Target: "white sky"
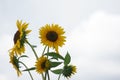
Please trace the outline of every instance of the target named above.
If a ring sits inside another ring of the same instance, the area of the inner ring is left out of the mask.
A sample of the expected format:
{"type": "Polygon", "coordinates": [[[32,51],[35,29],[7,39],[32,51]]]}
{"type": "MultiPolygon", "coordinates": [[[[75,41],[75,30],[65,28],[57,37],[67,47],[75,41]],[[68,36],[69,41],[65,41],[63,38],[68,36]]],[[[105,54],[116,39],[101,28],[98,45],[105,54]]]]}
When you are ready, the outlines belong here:
{"type": "MultiPolygon", "coordinates": [[[[47,23],[56,23],[60,25],[65,29],[67,37],[67,41],[65,46],[59,50],[64,53],[61,53],[63,56],[68,50],[72,57],[72,64],[78,65],[77,66],[77,73],[69,80],[120,80],[120,30],[120,1],[118,0],[0,0],[0,29],[0,60],[2,64],[0,66],[0,80],[30,80],[29,74],[24,72],[22,76],[18,78],[15,71],[12,67],[12,66],[9,62],[8,49],[12,48],[13,42],[12,40],[13,36],[17,29],[16,24],[16,20],[19,19],[30,23],[28,28],[33,30],[30,36],[29,35],[29,40],[34,44],[38,44],[37,53],[41,47],[39,44],[38,31],[39,28],[47,23]]],[[[30,63],[35,59],[28,60],[30,59],[25,59],[25,62],[29,62],[26,64],[31,65],[30,63]]],[[[34,72],[33,72],[35,79],[35,80],[39,80],[39,75],[38,75],[34,72]]],[[[31,52],[28,47],[27,53],[28,52],[32,56],[31,52]]],[[[52,80],[57,76],[52,75],[52,80]]],[[[65,78],[61,79],[62,80],[65,78]]]]}

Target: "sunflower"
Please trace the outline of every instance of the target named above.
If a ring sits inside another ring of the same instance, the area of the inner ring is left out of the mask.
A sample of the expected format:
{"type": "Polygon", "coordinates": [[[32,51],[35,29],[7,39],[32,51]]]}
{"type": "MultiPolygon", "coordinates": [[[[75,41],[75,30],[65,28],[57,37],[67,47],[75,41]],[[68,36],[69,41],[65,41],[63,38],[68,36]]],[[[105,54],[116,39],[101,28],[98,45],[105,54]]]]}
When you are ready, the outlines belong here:
{"type": "Polygon", "coordinates": [[[19,67],[19,62],[16,56],[12,55],[10,55],[10,62],[13,66],[17,72],[17,75],[20,76],[22,74],[20,70],[19,71],[20,65],[19,67]]]}
{"type": "Polygon", "coordinates": [[[63,76],[65,76],[67,78],[71,77],[71,75],[76,73],[76,66],[71,65],[67,65],[65,66],[64,67],[63,72],[63,76]]]}
{"type": "Polygon", "coordinates": [[[43,57],[40,57],[37,61],[35,65],[36,67],[36,72],[40,73],[41,74],[46,71],[50,69],[50,61],[46,58],[48,57],[41,56],[43,57]]]}
{"type": "Polygon", "coordinates": [[[26,39],[27,34],[31,32],[31,30],[26,30],[28,26],[28,23],[22,23],[22,21],[18,21],[18,19],[16,23],[18,30],[16,32],[14,36],[14,45],[12,49],[11,48],[10,52],[14,52],[15,54],[20,55],[23,53],[24,53],[25,49],[24,43],[26,42],[27,38],[26,39]]]}
{"type": "Polygon", "coordinates": [[[58,47],[60,46],[61,48],[63,44],[64,46],[64,42],[67,41],[65,39],[66,37],[62,35],[65,33],[62,27],[56,24],[51,24],[53,25],[46,24],[46,25],[40,28],[39,33],[41,39],[41,43],[44,45],[51,47],[53,47],[56,51],[57,53],[58,51],[58,47]]]}

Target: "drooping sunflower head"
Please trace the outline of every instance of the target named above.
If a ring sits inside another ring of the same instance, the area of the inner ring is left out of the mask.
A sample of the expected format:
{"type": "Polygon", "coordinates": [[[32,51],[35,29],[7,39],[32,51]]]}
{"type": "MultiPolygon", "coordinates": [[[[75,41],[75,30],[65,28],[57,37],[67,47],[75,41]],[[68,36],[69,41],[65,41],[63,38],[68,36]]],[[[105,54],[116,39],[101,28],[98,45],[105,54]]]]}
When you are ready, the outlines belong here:
{"type": "Polygon", "coordinates": [[[20,68],[19,63],[19,62],[16,56],[12,55],[10,55],[10,62],[13,66],[17,72],[17,75],[20,76],[22,74],[19,68],[20,68]]]}
{"type": "Polygon", "coordinates": [[[56,24],[51,24],[53,25],[46,24],[46,25],[40,28],[39,33],[41,41],[42,44],[47,46],[52,47],[58,52],[58,48],[59,46],[62,47],[63,46],[65,41],[67,41],[65,39],[66,37],[64,35],[65,32],[64,32],[63,28],[56,24]]]}
{"type": "Polygon", "coordinates": [[[28,23],[22,23],[22,21],[18,21],[18,19],[16,23],[18,29],[15,34],[14,37],[14,44],[13,51],[17,54],[21,55],[21,53],[24,53],[25,49],[24,44],[27,38],[26,39],[27,34],[31,32],[31,30],[26,30],[28,26],[28,23]]]}
{"type": "Polygon", "coordinates": [[[40,73],[40,74],[50,69],[50,61],[46,58],[48,57],[41,56],[43,57],[40,57],[37,61],[35,65],[36,67],[36,72],[40,73]]]}
{"type": "Polygon", "coordinates": [[[70,78],[72,75],[73,74],[77,73],[76,72],[76,66],[71,65],[67,65],[65,66],[64,67],[63,72],[63,76],[67,77],[65,78],[70,78]]]}

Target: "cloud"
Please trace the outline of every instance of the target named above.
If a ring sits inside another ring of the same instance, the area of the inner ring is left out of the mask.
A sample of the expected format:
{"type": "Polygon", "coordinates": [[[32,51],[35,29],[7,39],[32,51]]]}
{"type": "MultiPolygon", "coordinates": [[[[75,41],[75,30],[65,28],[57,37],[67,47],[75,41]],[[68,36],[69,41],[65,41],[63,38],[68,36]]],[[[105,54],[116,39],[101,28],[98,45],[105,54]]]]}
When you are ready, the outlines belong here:
{"type": "Polygon", "coordinates": [[[3,80],[8,80],[6,76],[2,75],[0,75],[0,79],[3,80]]]}
{"type": "Polygon", "coordinates": [[[120,35],[119,37],[120,31],[120,15],[109,14],[106,12],[102,11],[98,11],[91,15],[87,21],[84,21],[73,30],[72,30],[71,34],[69,34],[67,45],[67,49],[68,47],[70,51],[72,56],[73,56],[73,60],[75,64],[77,64],[79,70],[78,71],[79,76],[80,74],[81,80],[104,80],[118,80],[120,79],[119,74],[120,76],[120,58],[119,60],[120,54],[120,48],[119,50],[120,44],[120,35]]]}

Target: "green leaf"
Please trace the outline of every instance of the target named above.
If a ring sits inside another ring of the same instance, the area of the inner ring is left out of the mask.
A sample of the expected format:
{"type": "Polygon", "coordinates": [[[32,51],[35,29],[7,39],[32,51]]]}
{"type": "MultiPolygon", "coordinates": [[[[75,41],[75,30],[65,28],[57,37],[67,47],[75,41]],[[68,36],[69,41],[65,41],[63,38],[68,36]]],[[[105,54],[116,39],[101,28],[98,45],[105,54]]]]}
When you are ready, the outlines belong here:
{"type": "Polygon", "coordinates": [[[58,69],[54,70],[51,70],[51,72],[53,72],[55,74],[61,74],[63,71],[63,69],[58,69]]]}
{"type": "Polygon", "coordinates": [[[22,71],[29,71],[37,69],[35,67],[31,67],[33,68],[29,68],[22,71]]]}
{"type": "Polygon", "coordinates": [[[68,52],[67,53],[65,57],[64,64],[67,65],[70,63],[71,59],[71,58],[68,52]]]}
{"type": "Polygon", "coordinates": [[[57,59],[58,61],[58,58],[64,60],[64,58],[59,54],[54,52],[51,52],[44,54],[53,58],[51,59],[57,59]]]}
{"type": "Polygon", "coordinates": [[[59,65],[63,62],[51,62],[51,68],[54,67],[60,66],[59,65]]]}

